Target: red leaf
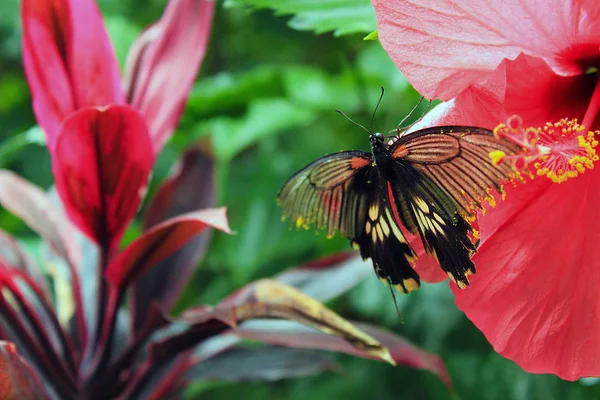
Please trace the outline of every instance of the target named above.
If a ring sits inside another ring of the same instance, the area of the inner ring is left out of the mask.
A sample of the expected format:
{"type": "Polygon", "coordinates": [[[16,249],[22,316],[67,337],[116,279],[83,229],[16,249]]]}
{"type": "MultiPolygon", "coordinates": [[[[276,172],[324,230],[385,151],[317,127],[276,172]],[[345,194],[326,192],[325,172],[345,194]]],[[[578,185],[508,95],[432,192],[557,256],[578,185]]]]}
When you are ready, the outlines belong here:
{"type": "Polygon", "coordinates": [[[73,227],[60,209],[56,207],[42,190],[11,172],[7,170],[0,170],[0,202],[5,208],[19,217],[33,230],[45,239],[56,253],[67,261],[71,265],[78,265],[81,258],[80,249],[78,245],[73,227]]]}
{"type": "Polygon", "coordinates": [[[0,341],[0,397],[4,400],[36,400],[46,398],[43,388],[37,375],[31,367],[18,353],[14,344],[4,341],[0,341]]]}
{"type": "Polygon", "coordinates": [[[169,2],[161,20],[144,32],[134,44],[127,60],[125,83],[130,104],[140,111],[148,123],[155,153],[158,153],[177,125],[193,82],[204,57],[210,33],[215,4],[212,0],[174,0],[169,2]]]}
{"type": "MultiPolygon", "coordinates": [[[[192,148],[185,153],[174,174],[161,186],[148,207],[145,216],[145,229],[168,218],[196,210],[214,206],[215,200],[212,157],[200,148],[192,148]]],[[[143,325],[151,302],[157,302],[163,310],[170,310],[179,298],[182,291],[204,253],[212,230],[207,230],[192,238],[187,244],[150,270],[135,283],[132,298],[134,325],[139,330],[143,325]]]]}
{"type": "Polygon", "coordinates": [[[66,120],[62,127],[53,150],[53,171],[56,181],[57,190],[71,220],[87,235],[101,245],[103,249],[114,249],[118,244],[124,231],[136,212],[142,198],[154,160],[151,151],[151,144],[145,123],[139,114],[128,106],[113,106],[103,109],[88,108],[78,111],[66,120]]]}
{"type": "Polygon", "coordinates": [[[224,208],[203,210],[182,215],[164,222],[149,230],[136,240],[111,262],[106,271],[106,277],[109,282],[121,288],[134,280],[180,248],[193,237],[208,227],[212,227],[230,233],[224,208]]]}
{"type": "Polygon", "coordinates": [[[32,94],[35,114],[46,134],[51,148],[58,133],[60,124],[69,114],[80,108],[88,106],[104,106],[110,104],[121,104],[125,100],[121,89],[118,65],[110,42],[102,21],[101,15],[94,1],[90,0],[23,0],[21,16],[23,28],[23,58],[25,69],[32,94]]]}

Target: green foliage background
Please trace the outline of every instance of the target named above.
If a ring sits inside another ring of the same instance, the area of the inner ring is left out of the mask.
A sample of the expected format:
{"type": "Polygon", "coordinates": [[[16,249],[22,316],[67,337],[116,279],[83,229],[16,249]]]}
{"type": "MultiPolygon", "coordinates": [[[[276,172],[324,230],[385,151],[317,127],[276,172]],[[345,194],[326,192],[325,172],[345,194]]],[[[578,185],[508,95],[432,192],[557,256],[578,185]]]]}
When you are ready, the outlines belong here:
{"type": "MultiPolygon", "coordinates": [[[[218,4],[209,51],[177,131],[156,165],[150,196],[184,148],[211,134],[217,161],[218,203],[229,208],[230,223],[237,236],[214,235],[209,252],[180,302],[180,308],[194,304],[212,303],[251,280],[271,275],[284,269],[349,247],[345,239],[328,240],[309,231],[293,231],[283,222],[275,200],[279,187],[292,173],[320,155],[344,149],[368,149],[366,133],[334,112],[338,108],[367,125],[382,85],[387,91],[375,120],[374,130],[386,131],[395,127],[420,98],[397,70],[377,41],[363,41],[364,36],[376,29],[374,13],[368,0],[235,0],[218,4]]],[[[570,383],[551,376],[527,374],[516,365],[496,354],[480,332],[456,308],[448,284],[426,285],[416,293],[399,298],[403,319],[397,316],[388,290],[374,276],[329,305],[347,318],[364,320],[382,325],[442,357],[454,381],[455,392],[450,394],[436,376],[429,373],[336,354],[341,370],[303,379],[273,383],[196,383],[189,392],[189,398],[220,399],[366,399],[581,399],[600,398],[600,388],[593,379],[570,383]]],[[[30,98],[20,59],[19,0],[3,0],[0,8],[0,167],[11,168],[43,187],[51,186],[50,162],[40,130],[35,127],[30,98]]],[[[132,41],[145,26],[161,15],[165,0],[98,0],[121,64],[132,41]]],[[[15,218],[2,210],[0,225],[33,248],[39,239],[15,218]]],[[[130,239],[139,233],[139,223],[134,223],[127,234],[130,239]]]]}

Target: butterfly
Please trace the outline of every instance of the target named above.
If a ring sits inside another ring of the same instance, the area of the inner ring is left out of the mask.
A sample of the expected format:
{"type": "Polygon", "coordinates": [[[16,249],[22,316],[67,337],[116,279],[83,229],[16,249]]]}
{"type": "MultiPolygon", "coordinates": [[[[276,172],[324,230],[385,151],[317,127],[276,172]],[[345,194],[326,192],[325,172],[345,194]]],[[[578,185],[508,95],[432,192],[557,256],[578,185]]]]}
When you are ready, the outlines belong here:
{"type": "Polygon", "coordinates": [[[402,229],[420,237],[426,252],[436,258],[440,266],[460,289],[469,286],[468,276],[476,271],[471,258],[477,249],[472,241],[473,229],[469,222],[475,218],[475,210],[483,208],[483,201],[493,202],[491,188],[502,194],[502,183],[520,176],[512,163],[506,161],[495,166],[489,156],[490,152],[501,151],[507,154],[516,154],[522,150],[520,146],[504,138],[496,137],[489,129],[467,126],[438,126],[400,134],[388,142],[383,134],[368,129],[371,151],[347,151],[326,155],[312,162],[291,177],[283,186],[277,197],[285,215],[302,228],[314,224],[331,236],[338,231],[350,240],[352,247],[359,250],[363,259],[371,258],[378,278],[403,293],[408,293],[420,287],[420,277],[413,267],[417,257],[402,229]]]}

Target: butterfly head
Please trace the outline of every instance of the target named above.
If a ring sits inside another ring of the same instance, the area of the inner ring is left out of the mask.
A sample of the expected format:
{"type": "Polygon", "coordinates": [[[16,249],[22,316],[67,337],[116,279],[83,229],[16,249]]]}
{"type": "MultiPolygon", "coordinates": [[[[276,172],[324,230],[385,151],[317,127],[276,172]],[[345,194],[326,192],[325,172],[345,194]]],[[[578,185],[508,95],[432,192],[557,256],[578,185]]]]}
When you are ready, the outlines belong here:
{"type": "Polygon", "coordinates": [[[382,133],[378,132],[374,133],[371,133],[369,139],[373,150],[377,149],[381,149],[385,147],[384,144],[384,137],[382,133]]]}

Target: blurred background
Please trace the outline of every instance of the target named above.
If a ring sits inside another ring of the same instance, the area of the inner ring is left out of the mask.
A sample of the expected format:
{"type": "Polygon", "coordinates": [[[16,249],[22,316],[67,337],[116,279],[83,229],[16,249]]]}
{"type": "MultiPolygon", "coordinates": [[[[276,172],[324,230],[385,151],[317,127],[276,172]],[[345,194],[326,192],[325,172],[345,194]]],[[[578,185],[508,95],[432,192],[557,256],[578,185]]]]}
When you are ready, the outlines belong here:
{"type": "MultiPolygon", "coordinates": [[[[279,1],[243,0],[218,2],[209,50],[177,131],[161,155],[154,171],[150,196],[185,149],[210,135],[215,153],[218,204],[229,208],[230,225],[237,235],[214,234],[206,256],[180,302],[179,309],[192,305],[212,304],[245,283],[350,247],[347,241],[338,237],[328,240],[312,231],[295,231],[281,221],[281,212],[275,201],[279,188],[294,172],[321,155],[341,150],[370,148],[366,133],[333,111],[338,108],[367,127],[382,86],[387,90],[375,119],[374,130],[385,132],[395,127],[420,99],[390,60],[377,41],[362,40],[376,29],[374,13],[368,0],[279,1]]],[[[342,368],[321,375],[271,383],[204,382],[191,385],[189,399],[326,399],[581,399],[600,398],[600,386],[595,378],[569,383],[552,376],[529,374],[495,353],[482,334],[456,308],[448,283],[426,285],[412,295],[398,297],[402,318],[397,315],[390,293],[372,274],[366,281],[328,305],[346,318],[382,325],[442,358],[452,378],[455,392],[450,394],[437,376],[430,373],[342,355],[331,355],[342,368]]],[[[0,168],[9,168],[46,189],[52,184],[49,156],[31,110],[31,100],[21,64],[19,0],[2,0],[0,11],[0,168]]],[[[122,66],[130,45],[143,28],[161,16],[166,0],[98,0],[122,66]]],[[[20,220],[1,210],[0,225],[27,246],[36,248],[39,240],[20,220]]],[[[140,234],[139,220],[130,227],[126,241],[140,234]]],[[[406,123],[418,118],[426,109],[423,104],[406,123]]]]}

